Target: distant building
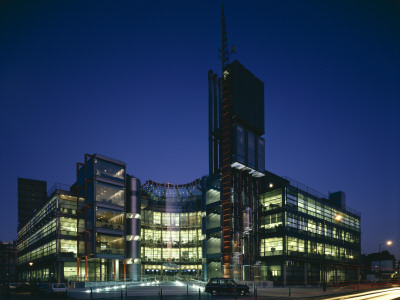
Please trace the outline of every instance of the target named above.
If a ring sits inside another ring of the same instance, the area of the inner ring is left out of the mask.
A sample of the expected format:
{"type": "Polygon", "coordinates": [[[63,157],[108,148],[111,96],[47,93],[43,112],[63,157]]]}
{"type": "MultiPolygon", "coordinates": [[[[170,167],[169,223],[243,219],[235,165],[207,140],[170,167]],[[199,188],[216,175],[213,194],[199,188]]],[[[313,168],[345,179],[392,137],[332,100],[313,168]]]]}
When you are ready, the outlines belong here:
{"type": "Polygon", "coordinates": [[[47,183],[44,181],[21,178],[18,178],[18,229],[26,223],[30,218],[34,212],[42,206],[47,199],[47,183]]]}
{"type": "Polygon", "coordinates": [[[16,241],[10,241],[6,242],[0,242],[0,283],[4,283],[13,282],[17,281],[17,246],[16,241]]]}
{"type": "Polygon", "coordinates": [[[390,281],[393,276],[398,276],[396,263],[395,256],[391,254],[386,250],[379,253],[372,253],[366,256],[365,259],[367,270],[365,273],[368,274],[369,280],[380,281],[390,281]]]}

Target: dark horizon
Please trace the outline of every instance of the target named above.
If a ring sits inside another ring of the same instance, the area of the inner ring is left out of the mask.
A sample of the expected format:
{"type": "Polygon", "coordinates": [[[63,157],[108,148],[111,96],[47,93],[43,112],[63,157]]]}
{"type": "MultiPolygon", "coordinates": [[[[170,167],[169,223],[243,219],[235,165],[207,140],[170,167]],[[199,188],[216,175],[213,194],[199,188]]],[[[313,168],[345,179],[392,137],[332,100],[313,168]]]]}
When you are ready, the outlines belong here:
{"type": "MultiPolygon", "coordinates": [[[[0,69],[0,113],[2,149],[1,165],[4,169],[1,175],[2,199],[0,240],[16,239],[17,222],[17,177],[48,181],[48,189],[56,182],[71,184],[75,181],[75,163],[83,160],[84,153],[99,153],[127,162],[127,172],[137,177],[144,183],[148,179],[160,182],[187,183],[208,173],[207,104],[207,74],[209,69],[221,74],[221,62],[218,58],[218,50],[221,46],[221,3],[216,1],[166,3],[161,1],[149,3],[123,1],[118,3],[86,2],[3,1],[1,5],[0,30],[2,63],[0,69]]],[[[382,247],[400,258],[400,222],[398,216],[400,209],[400,116],[400,4],[396,1],[309,1],[300,3],[290,0],[246,3],[235,1],[224,4],[229,46],[237,45],[237,54],[233,56],[265,84],[266,169],[281,176],[288,176],[325,194],[341,190],[346,193],[347,205],[361,212],[362,230],[362,253],[378,252],[378,244],[393,239],[393,247],[382,247]]]]}

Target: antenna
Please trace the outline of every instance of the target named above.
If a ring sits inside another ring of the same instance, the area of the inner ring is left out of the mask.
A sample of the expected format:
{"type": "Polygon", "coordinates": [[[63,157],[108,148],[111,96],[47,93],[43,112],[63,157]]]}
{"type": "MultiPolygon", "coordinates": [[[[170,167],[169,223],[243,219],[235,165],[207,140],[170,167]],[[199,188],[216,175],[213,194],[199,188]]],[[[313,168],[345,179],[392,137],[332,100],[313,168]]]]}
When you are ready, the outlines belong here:
{"type": "Polygon", "coordinates": [[[229,63],[229,52],[227,36],[226,23],[224,14],[223,3],[222,6],[222,54],[222,71],[229,63]]]}
{"type": "Polygon", "coordinates": [[[233,45],[229,51],[228,43],[226,26],[226,22],[223,7],[223,3],[222,6],[222,51],[220,48],[218,57],[223,60],[222,61],[222,73],[225,66],[229,64],[229,58],[230,54],[237,54],[236,49],[236,45],[233,45]]]}

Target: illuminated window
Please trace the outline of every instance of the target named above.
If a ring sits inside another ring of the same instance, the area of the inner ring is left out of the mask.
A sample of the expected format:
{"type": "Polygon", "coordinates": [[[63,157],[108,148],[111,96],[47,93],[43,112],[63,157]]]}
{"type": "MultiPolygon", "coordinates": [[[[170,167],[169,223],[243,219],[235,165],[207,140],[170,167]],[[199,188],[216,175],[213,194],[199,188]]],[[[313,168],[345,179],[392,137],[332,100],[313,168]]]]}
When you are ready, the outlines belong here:
{"type": "Polygon", "coordinates": [[[161,213],[159,212],[154,212],[153,215],[153,220],[154,224],[159,225],[161,225],[161,213]]]}

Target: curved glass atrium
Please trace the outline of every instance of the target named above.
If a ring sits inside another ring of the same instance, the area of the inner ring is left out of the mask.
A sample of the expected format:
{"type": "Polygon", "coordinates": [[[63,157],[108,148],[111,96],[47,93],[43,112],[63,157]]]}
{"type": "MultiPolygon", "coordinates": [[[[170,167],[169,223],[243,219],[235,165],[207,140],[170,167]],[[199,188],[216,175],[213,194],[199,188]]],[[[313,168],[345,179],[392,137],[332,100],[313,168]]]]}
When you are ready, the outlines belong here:
{"type": "Polygon", "coordinates": [[[141,245],[142,275],[153,276],[165,280],[167,276],[174,276],[179,274],[182,277],[188,277],[195,278],[201,276],[202,245],[202,232],[201,207],[202,199],[201,182],[199,179],[190,183],[181,185],[163,184],[152,181],[147,181],[142,187],[141,245]]]}

